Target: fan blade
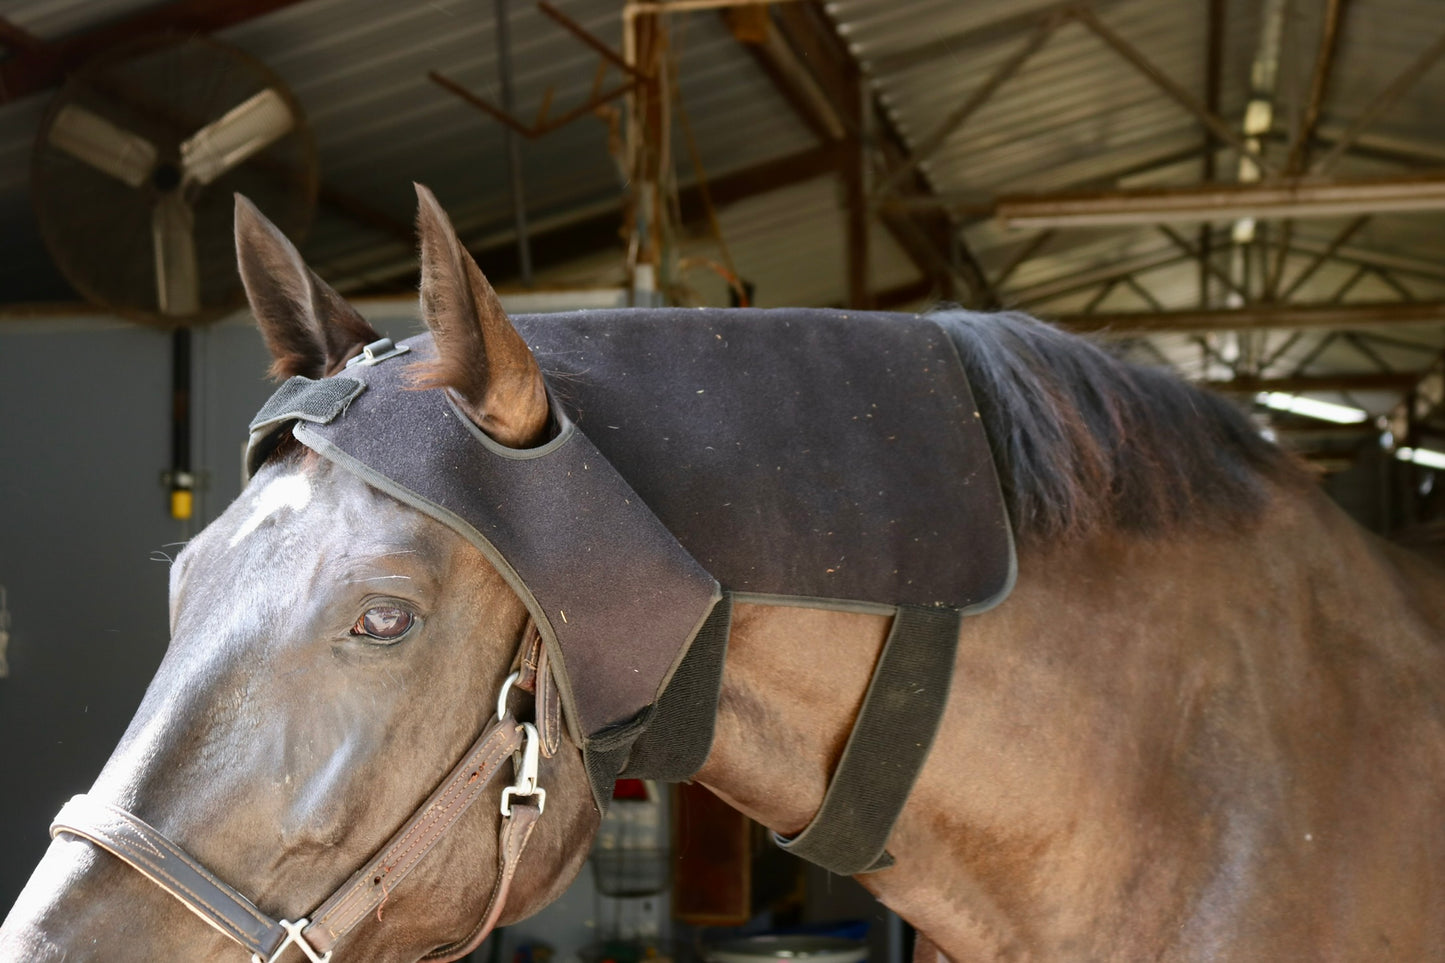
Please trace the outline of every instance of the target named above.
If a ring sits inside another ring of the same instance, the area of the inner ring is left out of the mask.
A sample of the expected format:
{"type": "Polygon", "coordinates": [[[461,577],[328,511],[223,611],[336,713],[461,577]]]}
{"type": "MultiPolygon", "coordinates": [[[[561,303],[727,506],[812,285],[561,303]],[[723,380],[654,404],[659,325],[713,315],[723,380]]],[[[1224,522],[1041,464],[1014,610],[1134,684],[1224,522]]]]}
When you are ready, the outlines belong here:
{"type": "Polygon", "coordinates": [[[97,114],[74,104],[67,104],[58,111],[48,133],[49,142],[56,148],[134,188],[141,186],[150,175],[156,164],[157,150],[149,141],[119,127],[97,114]]]}
{"type": "Polygon", "coordinates": [[[186,179],[203,185],[208,184],[288,133],[295,124],[295,119],[284,98],[274,89],[268,88],[245,101],[217,120],[205,126],[181,145],[182,166],[186,179]]]}
{"type": "Polygon", "coordinates": [[[162,195],[153,209],[152,222],[153,247],[159,311],[168,316],[183,317],[198,313],[200,306],[199,276],[194,237],[194,213],[179,192],[170,192],[162,195]]]}

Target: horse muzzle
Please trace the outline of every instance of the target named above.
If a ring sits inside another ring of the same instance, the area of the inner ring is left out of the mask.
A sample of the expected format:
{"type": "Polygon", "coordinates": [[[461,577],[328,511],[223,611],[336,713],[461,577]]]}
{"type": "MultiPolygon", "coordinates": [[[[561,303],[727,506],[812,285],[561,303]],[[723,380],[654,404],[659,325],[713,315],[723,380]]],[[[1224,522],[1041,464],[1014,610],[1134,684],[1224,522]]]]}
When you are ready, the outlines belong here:
{"type": "MultiPolygon", "coordinates": [[[[336,944],[368,915],[376,910],[501,773],[508,759],[514,762],[517,780],[502,791],[497,880],[480,922],[466,939],[433,952],[428,959],[455,959],[482,941],[500,916],[517,865],[545,801],[545,791],[536,782],[541,738],[532,722],[519,722],[507,706],[507,695],[517,676],[514,672],[499,695],[496,721],[487,727],[445,779],[384,847],[309,915],[293,920],[272,918],[140,817],[87,795],[76,796],[63,807],[50,828],[52,837],[66,835],[82,838],[117,857],[171,895],[209,925],[250,952],[252,963],[279,963],[283,958],[330,963],[336,944]]],[[[39,961],[64,959],[67,955],[36,928],[28,925],[4,938],[15,960],[39,961]]]]}

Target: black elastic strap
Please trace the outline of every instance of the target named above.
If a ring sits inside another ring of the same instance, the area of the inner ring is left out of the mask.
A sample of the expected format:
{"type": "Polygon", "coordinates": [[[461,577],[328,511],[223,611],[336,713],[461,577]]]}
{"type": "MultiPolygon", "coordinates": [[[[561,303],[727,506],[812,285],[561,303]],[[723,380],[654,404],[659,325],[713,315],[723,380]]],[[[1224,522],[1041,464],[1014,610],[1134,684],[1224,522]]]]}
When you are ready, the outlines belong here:
{"type": "Polygon", "coordinates": [[[723,670],[731,624],[732,594],[724,590],[656,704],[656,711],[647,729],[631,748],[621,776],[679,783],[691,778],[704,764],[712,746],[723,670]]]}
{"type": "Polygon", "coordinates": [[[900,606],[872,677],[864,702],[819,810],[807,827],[791,839],[773,834],[779,847],[843,876],[885,869],[894,862],[884,847],[930,749],[947,700],[962,616],[959,610],[900,606]]]}

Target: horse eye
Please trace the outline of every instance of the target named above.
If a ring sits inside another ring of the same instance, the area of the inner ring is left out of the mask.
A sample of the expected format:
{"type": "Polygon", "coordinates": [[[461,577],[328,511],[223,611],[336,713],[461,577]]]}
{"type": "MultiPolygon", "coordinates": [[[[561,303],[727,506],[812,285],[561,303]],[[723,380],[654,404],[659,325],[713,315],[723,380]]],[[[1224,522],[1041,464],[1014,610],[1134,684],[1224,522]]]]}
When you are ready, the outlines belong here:
{"type": "Polygon", "coordinates": [[[368,609],[357,621],[351,631],[352,635],[364,636],[381,641],[390,642],[398,640],[408,632],[416,620],[412,613],[397,605],[391,604],[383,604],[368,609]]]}

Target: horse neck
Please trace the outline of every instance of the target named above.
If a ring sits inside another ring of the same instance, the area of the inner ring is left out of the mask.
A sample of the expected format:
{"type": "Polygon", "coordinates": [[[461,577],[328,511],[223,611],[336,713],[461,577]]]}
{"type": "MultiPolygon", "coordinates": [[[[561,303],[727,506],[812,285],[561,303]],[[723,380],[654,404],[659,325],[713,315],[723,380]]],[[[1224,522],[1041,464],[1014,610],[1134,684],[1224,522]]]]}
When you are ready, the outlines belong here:
{"type": "MultiPolygon", "coordinates": [[[[1049,548],[1022,548],[1018,585],[1003,605],[964,621],[949,703],[940,732],[889,845],[898,865],[862,881],[953,956],[1079,946],[1101,933],[1137,941],[1137,951],[1201,939],[1232,925],[1236,949],[1254,933],[1238,921],[1260,918],[1266,886],[1301,894],[1298,860],[1314,839],[1343,833],[1347,805],[1325,812],[1313,800],[1363,793],[1362,773],[1386,777],[1395,757],[1356,735],[1358,726],[1396,725],[1404,712],[1390,690],[1400,675],[1424,673],[1433,683],[1419,694],[1442,717],[1440,639],[1445,630],[1439,574],[1402,573],[1379,547],[1318,496],[1289,492],[1276,497],[1247,532],[1198,529],[1155,535],[1108,534],[1049,548]],[[1369,650],[1374,672],[1351,664],[1350,646],[1369,650]]],[[[784,835],[800,831],[820,805],[888,629],[887,617],[770,606],[738,605],[724,678],[714,751],[696,778],[738,809],[784,835]]],[[[1367,871],[1386,875],[1388,858],[1367,871]]],[[[1121,948],[1093,946],[1105,956],[1121,948]]]]}

